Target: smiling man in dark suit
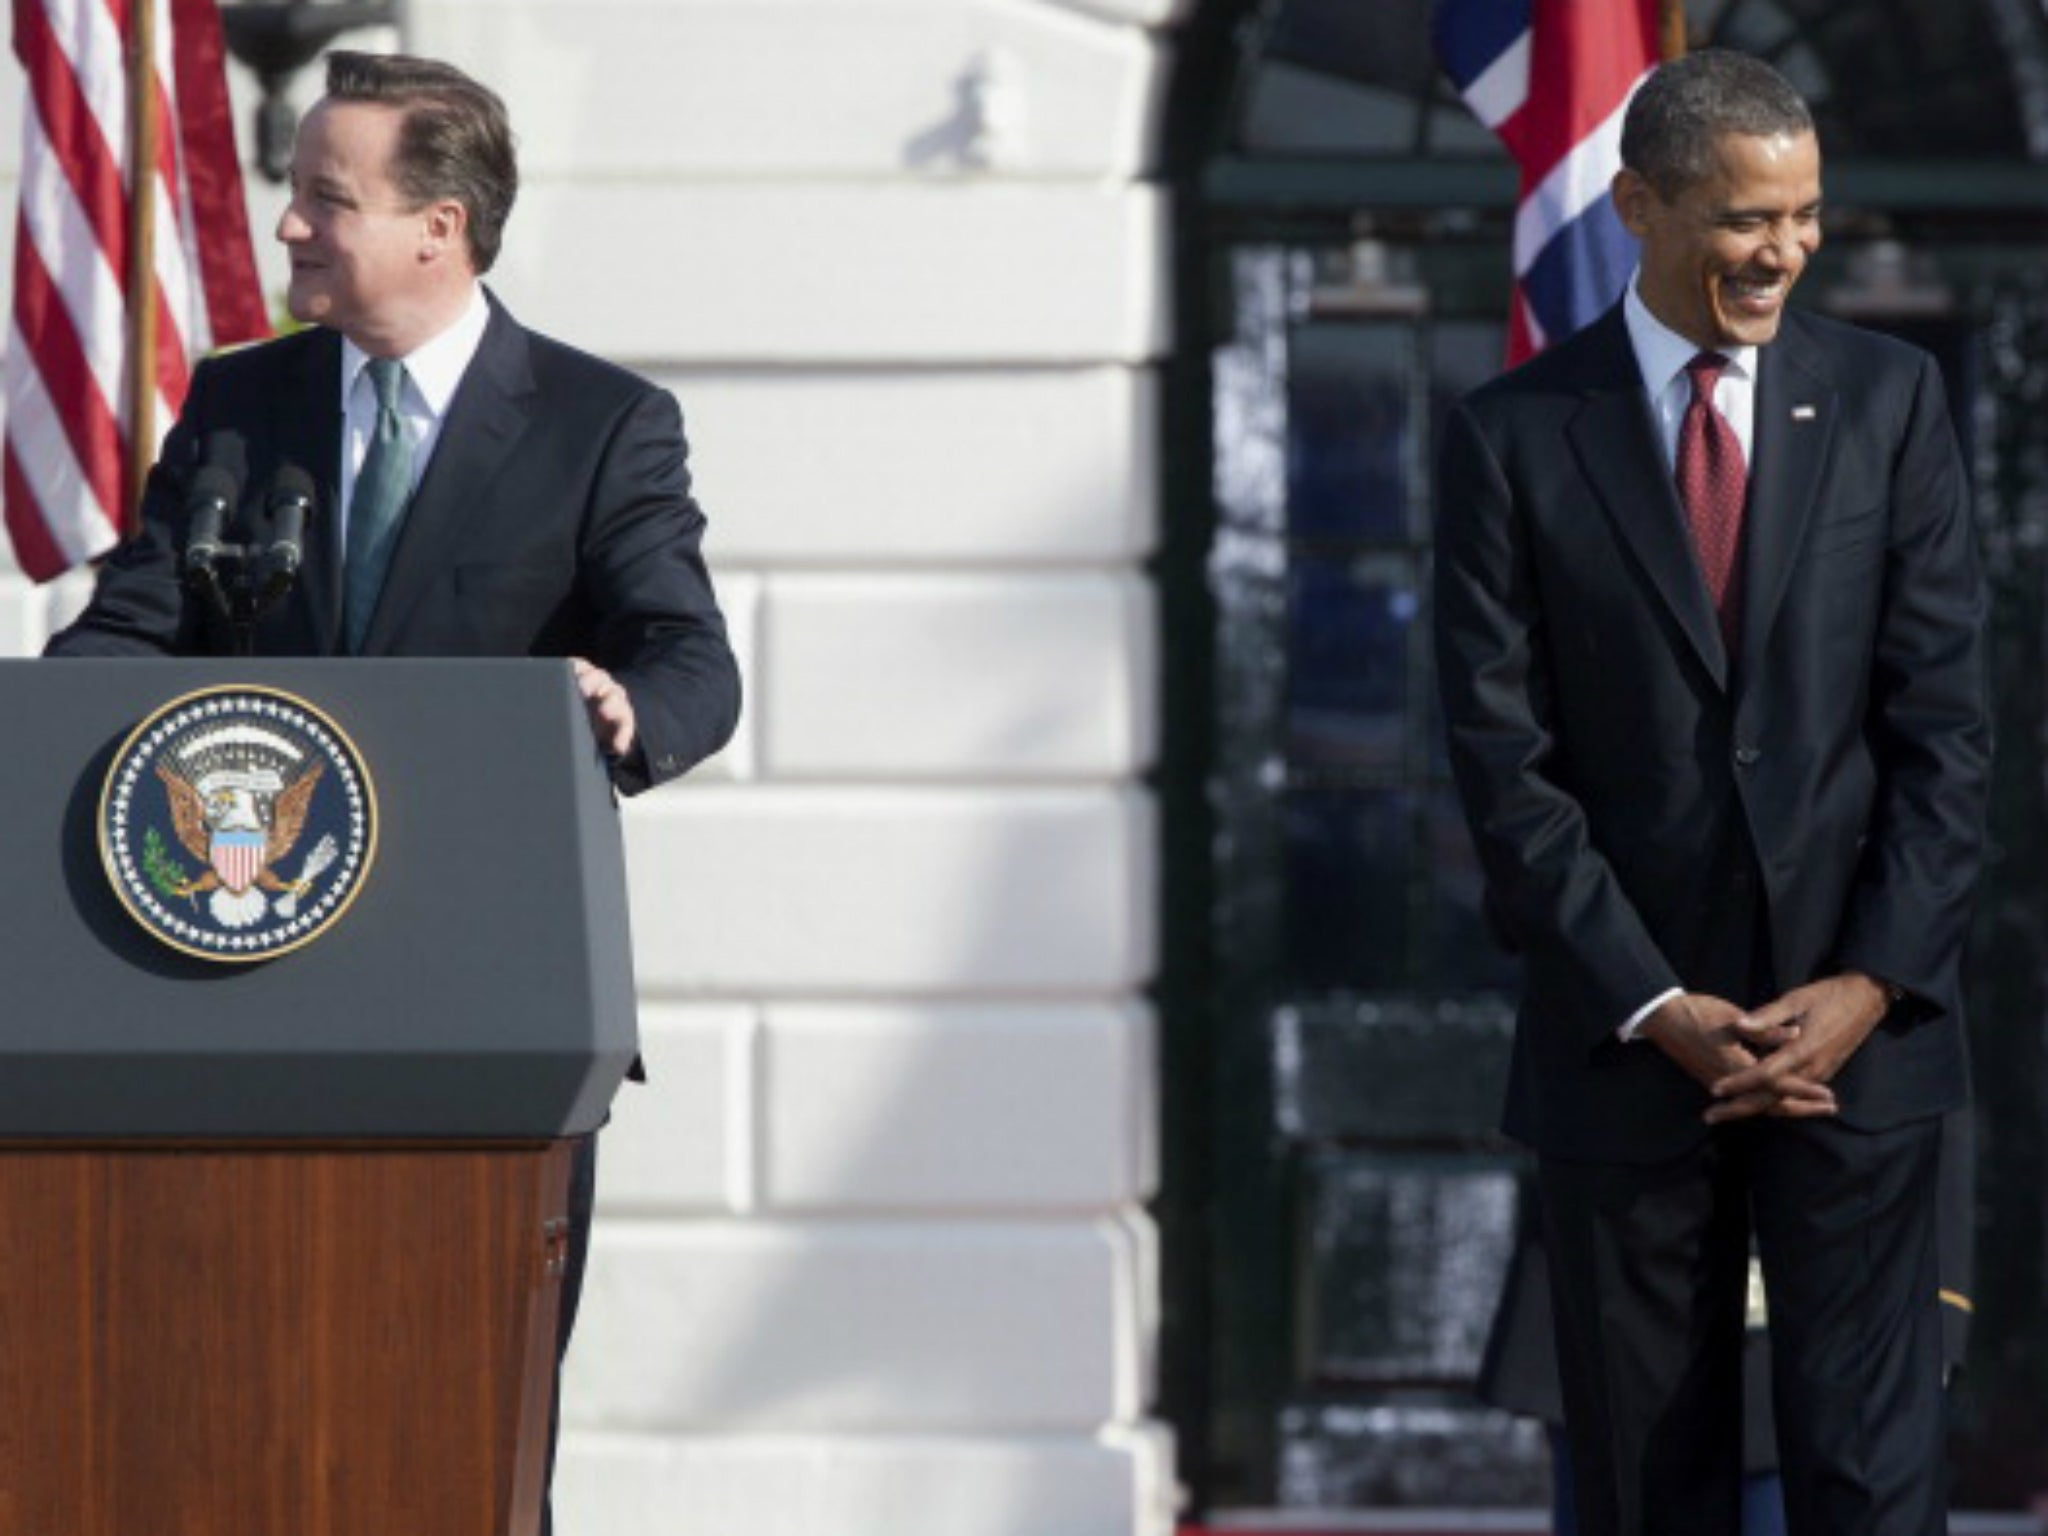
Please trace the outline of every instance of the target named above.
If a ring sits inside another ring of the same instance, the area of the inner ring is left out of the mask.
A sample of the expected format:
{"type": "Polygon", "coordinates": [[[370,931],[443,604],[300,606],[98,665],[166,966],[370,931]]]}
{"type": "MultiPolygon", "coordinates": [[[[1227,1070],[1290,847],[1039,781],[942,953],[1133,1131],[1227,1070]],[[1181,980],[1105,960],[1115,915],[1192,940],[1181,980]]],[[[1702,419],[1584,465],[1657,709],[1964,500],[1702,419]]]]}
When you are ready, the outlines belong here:
{"type": "MultiPolygon", "coordinates": [[[[188,493],[203,466],[231,463],[243,478],[239,519],[257,545],[275,539],[272,487],[302,474],[313,488],[310,533],[297,586],[253,628],[255,653],[280,656],[571,657],[594,734],[626,794],[676,777],[727,741],[739,715],[739,680],[700,549],[704,520],[691,495],[681,417],[670,394],[623,370],[524,329],[483,289],[518,188],[512,133],[498,96],[449,65],[417,58],[336,53],[328,57],[327,94],[301,122],[292,163],[292,196],[276,230],[290,257],[289,309],[309,330],[203,362],[147,485],[139,531],[107,560],[87,610],[47,646],[51,655],[225,654],[231,626],[182,584],[179,563],[192,535],[188,493]]],[[[580,1288],[594,1181],[594,1147],[586,1137],[574,1165],[560,1341],[565,1347],[580,1288]]]]}
{"type": "Polygon", "coordinates": [[[1773,1391],[1793,1536],[1936,1536],[1945,1526],[1934,1184],[1940,1117],[1967,1094],[1958,963],[1979,863],[1989,747],[1980,646],[1985,603],[1962,468],[1934,363],[1900,344],[1788,309],[1788,296],[1820,241],[1821,163],[1809,111],[1782,78],[1752,58],[1709,50],[1658,69],[1628,108],[1613,198],[1642,255],[1626,300],[1599,322],[1465,400],[1448,423],[1438,490],[1436,643],[1454,770],[1487,875],[1489,908],[1526,965],[1506,1127],[1538,1151],[1570,1449],[1585,1531],[1726,1534],[1738,1529],[1743,1283],[1752,1230],[1764,1268],[1777,1358],[1773,1391]]]}

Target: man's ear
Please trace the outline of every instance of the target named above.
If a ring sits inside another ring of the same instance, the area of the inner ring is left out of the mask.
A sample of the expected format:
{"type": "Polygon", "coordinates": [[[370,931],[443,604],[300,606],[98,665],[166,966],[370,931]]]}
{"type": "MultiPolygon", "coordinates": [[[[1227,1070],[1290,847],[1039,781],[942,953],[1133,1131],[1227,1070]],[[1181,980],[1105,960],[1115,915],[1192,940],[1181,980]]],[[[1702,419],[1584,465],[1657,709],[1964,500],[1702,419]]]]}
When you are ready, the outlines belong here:
{"type": "Polygon", "coordinates": [[[467,211],[465,205],[453,199],[444,199],[429,205],[426,210],[421,253],[422,259],[434,259],[451,253],[466,254],[467,211]]]}
{"type": "Polygon", "coordinates": [[[1625,166],[1616,172],[1611,183],[1610,195],[1620,221],[1625,228],[1639,239],[1646,235],[1652,205],[1658,200],[1655,190],[1641,174],[1625,166]]]}

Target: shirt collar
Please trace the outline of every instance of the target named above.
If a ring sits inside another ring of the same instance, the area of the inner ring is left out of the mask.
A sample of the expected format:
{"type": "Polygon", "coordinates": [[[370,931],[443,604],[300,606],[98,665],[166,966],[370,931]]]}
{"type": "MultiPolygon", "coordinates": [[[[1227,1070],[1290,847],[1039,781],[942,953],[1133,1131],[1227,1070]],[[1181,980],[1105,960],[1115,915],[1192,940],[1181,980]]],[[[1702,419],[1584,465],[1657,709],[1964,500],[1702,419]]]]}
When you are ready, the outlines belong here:
{"type": "MultiPolygon", "coordinates": [[[[455,323],[401,359],[413,388],[436,421],[445,414],[467,369],[479,348],[491,314],[481,284],[473,285],[469,303],[455,323]]],[[[342,341],[342,398],[347,401],[369,356],[345,335],[342,341]]]]}
{"type": "MultiPolygon", "coordinates": [[[[1624,300],[1624,318],[1642,378],[1653,396],[1659,395],[1681,375],[1687,364],[1704,349],[1659,322],[1639,296],[1640,271],[1630,280],[1624,300]]],[[[1712,348],[1728,360],[1728,373],[1745,380],[1755,379],[1757,348],[1752,345],[1712,348]]]]}

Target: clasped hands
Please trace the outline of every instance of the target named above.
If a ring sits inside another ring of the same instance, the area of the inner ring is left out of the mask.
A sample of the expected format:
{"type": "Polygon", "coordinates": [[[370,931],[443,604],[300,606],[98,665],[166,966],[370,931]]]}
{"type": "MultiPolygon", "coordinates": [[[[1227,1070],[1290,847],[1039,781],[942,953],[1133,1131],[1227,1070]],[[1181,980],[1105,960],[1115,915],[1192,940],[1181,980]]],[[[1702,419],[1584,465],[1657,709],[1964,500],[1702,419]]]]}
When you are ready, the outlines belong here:
{"type": "Polygon", "coordinates": [[[1830,1082],[1883,1018],[1888,1006],[1885,989],[1867,975],[1851,972],[1799,986],[1760,1008],[1746,1011],[1724,999],[1705,993],[1685,993],[1668,1000],[1645,1020],[1639,1032],[1709,1090],[1714,1100],[1703,1116],[1710,1125],[1759,1116],[1810,1118],[1832,1116],[1838,1108],[1830,1082]]]}

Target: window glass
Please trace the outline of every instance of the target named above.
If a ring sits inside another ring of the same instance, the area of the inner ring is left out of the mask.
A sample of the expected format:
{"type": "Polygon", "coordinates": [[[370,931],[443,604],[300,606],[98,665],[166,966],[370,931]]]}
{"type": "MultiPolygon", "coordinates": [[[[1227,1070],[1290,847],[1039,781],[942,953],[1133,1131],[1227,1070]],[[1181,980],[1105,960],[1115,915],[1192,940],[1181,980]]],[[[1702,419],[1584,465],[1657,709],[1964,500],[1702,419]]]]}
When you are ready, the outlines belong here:
{"type": "MultiPolygon", "coordinates": [[[[1768,59],[1812,104],[1826,154],[1891,159],[2035,159],[2048,134],[2048,87],[2014,66],[2016,51],[2000,32],[2039,24],[2017,15],[2012,0],[1853,0],[1690,0],[1686,14],[1692,43],[1735,48],[1768,59]]],[[[1372,157],[1502,156],[1498,143],[1467,114],[1436,68],[1428,34],[1429,5],[1360,0],[1281,0],[1264,27],[1246,30],[1249,81],[1233,139],[1239,150],[1255,154],[1372,157]]]]}

